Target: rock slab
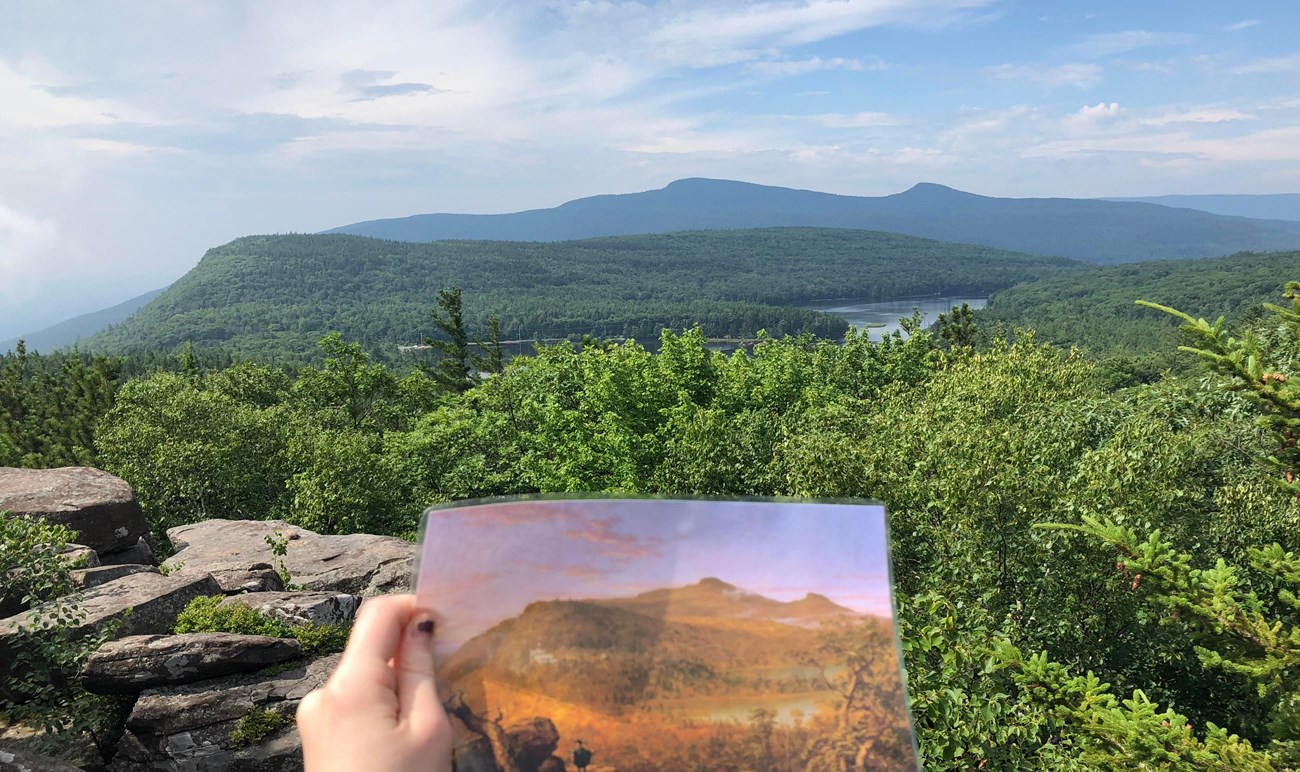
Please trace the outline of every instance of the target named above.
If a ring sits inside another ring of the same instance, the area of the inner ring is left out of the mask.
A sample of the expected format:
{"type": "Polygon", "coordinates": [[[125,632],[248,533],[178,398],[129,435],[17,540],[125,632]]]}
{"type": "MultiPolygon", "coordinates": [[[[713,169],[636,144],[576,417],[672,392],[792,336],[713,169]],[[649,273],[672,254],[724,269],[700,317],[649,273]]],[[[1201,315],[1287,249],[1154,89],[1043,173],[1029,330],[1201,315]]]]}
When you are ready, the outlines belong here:
{"type": "MultiPolygon", "coordinates": [[[[210,575],[165,576],[155,573],[134,573],[90,589],[71,594],[57,602],[69,603],[84,612],[84,617],[73,627],[73,635],[80,637],[99,631],[114,620],[124,620],[119,635],[161,634],[169,632],[179,614],[190,601],[196,597],[222,594],[210,575]]],[[[0,620],[0,676],[6,675],[13,656],[13,647],[22,627],[35,625],[45,606],[39,606],[24,613],[0,620]]]]}
{"type": "Polygon", "coordinates": [[[301,742],[293,722],[299,700],[312,690],[322,685],[338,664],[338,654],[317,659],[280,674],[268,676],[256,674],[230,676],[190,684],[149,690],[141,694],[128,720],[125,733],[110,769],[119,772],[137,772],[141,770],[185,770],[191,772],[267,772],[283,770],[298,771],[303,769],[301,742]],[[254,710],[271,710],[286,718],[288,725],[249,747],[235,748],[229,737],[239,720],[254,710]]]}
{"type": "Polygon", "coordinates": [[[344,593],[316,592],[253,592],[225,598],[221,605],[243,605],[294,626],[317,625],[351,625],[355,619],[361,599],[357,596],[344,593]]]}
{"type": "Polygon", "coordinates": [[[152,635],[130,636],[108,642],[91,655],[83,671],[83,684],[89,691],[102,694],[137,693],[153,687],[184,684],[237,673],[244,673],[297,658],[300,654],[299,641],[264,636],[211,632],[171,635],[152,635]]]}
{"type": "Polygon", "coordinates": [[[159,574],[158,569],[152,566],[136,564],[115,564],[113,565],[71,570],[70,575],[73,585],[78,589],[89,589],[133,574],[144,573],[159,574]]]}
{"type": "Polygon", "coordinates": [[[69,467],[54,469],[24,469],[0,467],[0,510],[37,517],[48,522],[65,526],[77,533],[76,540],[102,554],[128,549],[136,545],[148,532],[148,527],[135,494],[127,483],[119,478],[99,470],[85,467],[69,467]]]}
{"type": "Polygon", "coordinates": [[[219,569],[210,572],[226,594],[235,594],[280,591],[285,590],[281,576],[268,564],[255,564],[247,568],[240,568],[227,570],[219,569]]]}
{"type": "Polygon", "coordinates": [[[298,589],[352,594],[365,597],[408,591],[417,545],[394,537],[359,534],[333,536],[319,534],[279,521],[217,520],[171,528],[167,533],[176,553],[163,564],[167,567],[178,567],[181,574],[196,572],[237,575],[251,571],[257,564],[276,565],[277,561],[266,541],[266,537],[276,532],[288,542],[283,560],[292,582],[298,589]]]}

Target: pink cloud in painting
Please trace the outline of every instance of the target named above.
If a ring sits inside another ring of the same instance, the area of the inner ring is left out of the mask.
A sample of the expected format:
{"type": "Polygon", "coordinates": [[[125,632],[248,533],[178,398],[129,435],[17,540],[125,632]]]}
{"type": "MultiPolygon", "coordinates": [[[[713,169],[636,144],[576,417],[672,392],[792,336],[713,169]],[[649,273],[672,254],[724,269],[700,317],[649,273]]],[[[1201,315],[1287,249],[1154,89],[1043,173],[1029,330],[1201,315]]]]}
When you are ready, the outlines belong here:
{"type": "Polygon", "coordinates": [[[887,541],[882,507],[811,503],[620,499],[507,501],[432,511],[428,520],[417,589],[423,603],[441,613],[440,638],[444,645],[456,645],[523,610],[530,602],[556,599],[629,597],[647,591],[689,585],[709,576],[775,600],[790,602],[814,593],[860,613],[889,615],[891,611],[887,541]]]}
{"type": "Polygon", "coordinates": [[[615,525],[620,522],[618,518],[608,517],[588,520],[577,527],[564,531],[565,536],[599,545],[599,551],[609,557],[631,559],[654,557],[662,554],[663,539],[659,537],[646,537],[642,538],[630,533],[620,533],[615,530],[615,525]]]}

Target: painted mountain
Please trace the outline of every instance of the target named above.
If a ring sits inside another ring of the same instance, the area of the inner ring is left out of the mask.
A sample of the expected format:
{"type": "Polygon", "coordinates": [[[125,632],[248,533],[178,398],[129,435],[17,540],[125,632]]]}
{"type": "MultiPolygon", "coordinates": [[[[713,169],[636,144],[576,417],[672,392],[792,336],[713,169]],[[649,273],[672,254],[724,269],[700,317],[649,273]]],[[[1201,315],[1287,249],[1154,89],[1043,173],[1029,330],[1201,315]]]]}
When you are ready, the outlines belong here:
{"type": "MultiPolygon", "coordinates": [[[[545,717],[554,723],[563,744],[581,739],[616,770],[652,763],[663,769],[691,768],[687,759],[710,748],[716,753],[733,743],[747,748],[755,730],[783,749],[764,768],[799,769],[818,738],[868,721],[907,737],[909,726],[891,619],[859,614],[815,593],[788,603],[743,590],[719,579],[708,578],[689,586],[649,591],[629,598],[543,601],[529,604],[523,612],[470,639],[446,660],[439,674],[440,685],[482,714],[507,722],[545,717]],[[856,702],[869,696],[873,715],[865,718],[856,702]]],[[[903,739],[898,752],[910,753],[903,739]]]]}
{"type": "Polygon", "coordinates": [[[492,215],[430,214],[355,223],[329,231],[403,241],[474,239],[549,241],[616,235],[779,226],[813,226],[869,229],[1040,254],[1069,257],[1100,264],[1217,256],[1235,252],[1293,249],[1300,247],[1300,222],[1229,217],[1196,210],[1145,203],[1060,198],[1022,199],[986,197],[924,182],[902,193],[879,197],[848,196],[723,180],[697,179],[678,180],[661,189],[624,195],[604,195],[578,199],[553,208],[492,215]]]}

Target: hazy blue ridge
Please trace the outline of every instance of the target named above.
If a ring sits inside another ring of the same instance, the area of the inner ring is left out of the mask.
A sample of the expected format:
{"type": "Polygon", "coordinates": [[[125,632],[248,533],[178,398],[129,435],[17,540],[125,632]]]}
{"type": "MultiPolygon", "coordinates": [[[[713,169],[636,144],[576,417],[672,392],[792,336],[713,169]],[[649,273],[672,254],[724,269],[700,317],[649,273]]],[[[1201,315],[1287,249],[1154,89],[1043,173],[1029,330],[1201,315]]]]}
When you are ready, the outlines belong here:
{"type": "Polygon", "coordinates": [[[1198,210],[1221,215],[1278,221],[1285,221],[1281,227],[1300,227],[1300,194],[1244,194],[1240,195],[1170,195],[1150,197],[1133,197],[1129,198],[1111,197],[1102,200],[1120,202],[1138,202],[1198,210]]]}
{"type": "Polygon", "coordinates": [[[108,308],[80,315],[41,330],[0,342],[0,352],[11,351],[21,339],[29,351],[49,352],[69,347],[81,340],[127,320],[130,316],[163,293],[166,287],[148,292],[108,308]]]}
{"type": "Polygon", "coordinates": [[[448,239],[484,239],[522,241],[553,241],[613,235],[780,226],[809,226],[869,229],[1038,254],[1063,256],[1100,264],[1219,256],[1247,250],[1264,251],[1300,248],[1300,224],[1221,216],[1191,209],[1093,199],[1015,199],[980,196],[925,182],[902,193],[879,197],[848,196],[731,181],[695,178],[676,181],[659,190],[578,199],[553,208],[494,215],[426,214],[357,223],[327,231],[414,242],[448,239]]]}

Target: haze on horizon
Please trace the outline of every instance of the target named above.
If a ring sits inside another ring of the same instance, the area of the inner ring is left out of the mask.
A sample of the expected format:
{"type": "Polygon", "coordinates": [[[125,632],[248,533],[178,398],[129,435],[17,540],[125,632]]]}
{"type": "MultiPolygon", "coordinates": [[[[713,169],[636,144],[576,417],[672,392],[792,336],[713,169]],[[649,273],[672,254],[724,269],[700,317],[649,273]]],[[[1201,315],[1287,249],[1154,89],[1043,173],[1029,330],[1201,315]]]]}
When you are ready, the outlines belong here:
{"type": "Polygon", "coordinates": [[[1286,0],[1263,0],[1246,10],[1205,2],[1019,4],[1013,0],[714,0],[710,2],[559,0],[530,5],[477,2],[356,2],[333,8],[302,2],[207,5],[0,2],[0,340],[161,287],[189,270],[207,248],[250,233],[316,231],[356,221],[426,212],[502,212],[552,206],[577,197],[657,188],[677,178],[703,176],[858,195],[888,195],[926,180],[986,195],[1083,197],[1300,191],[1300,6],[1286,0]]]}

